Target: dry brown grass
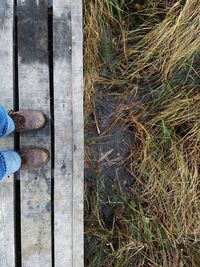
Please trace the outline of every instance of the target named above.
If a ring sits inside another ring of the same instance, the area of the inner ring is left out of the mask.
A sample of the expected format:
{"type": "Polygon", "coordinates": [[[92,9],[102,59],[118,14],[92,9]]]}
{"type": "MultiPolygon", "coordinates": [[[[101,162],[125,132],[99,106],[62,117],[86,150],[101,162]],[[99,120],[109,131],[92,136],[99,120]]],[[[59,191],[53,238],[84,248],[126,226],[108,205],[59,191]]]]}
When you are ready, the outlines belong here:
{"type": "Polygon", "coordinates": [[[110,89],[123,87],[125,95],[129,94],[133,102],[124,108],[123,116],[124,124],[134,129],[135,135],[128,160],[131,174],[137,179],[131,190],[132,194],[131,198],[127,199],[119,193],[114,200],[108,200],[108,204],[113,213],[113,223],[110,229],[101,216],[100,207],[102,202],[101,193],[103,186],[99,187],[98,177],[92,177],[96,184],[96,188],[90,188],[86,182],[86,200],[85,209],[86,233],[87,245],[89,250],[87,266],[116,267],[148,266],[155,267],[200,267],[200,261],[200,150],[200,69],[199,65],[200,45],[200,2],[196,0],[176,1],[148,1],[142,6],[139,1],[130,1],[125,4],[120,1],[114,1],[92,0],[87,5],[85,17],[86,28],[85,53],[85,97],[86,111],[91,107],[90,98],[98,83],[110,89]],[[106,25],[110,26],[119,44],[115,60],[112,66],[108,66],[110,77],[101,77],[100,70],[103,64],[99,55],[100,48],[101,24],[97,12],[106,25]],[[147,81],[150,86],[141,92],[137,83],[147,81]],[[146,101],[140,100],[143,95],[152,95],[150,99],[146,101]],[[116,9],[110,8],[114,5],[124,11],[117,14],[116,9]],[[134,4],[134,17],[128,17],[131,9],[134,4]]]}
{"type": "Polygon", "coordinates": [[[185,1],[176,1],[168,10],[165,19],[157,25],[141,40],[140,44],[137,44],[136,48],[139,55],[137,59],[137,72],[141,70],[145,72],[149,71],[148,75],[153,75],[154,73],[158,73],[162,79],[166,80],[171,77],[174,71],[178,68],[182,68],[186,62],[198,52],[200,48],[200,5],[199,0],[189,0],[185,1]]]}
{"type": "MultiPolygon", "coordinates": [[[[91,102],[91,98],[95,90],[95,88],[98,84],[102,84],[107,81],[102,77],[100,77],[99,72],[103,64],[101,53],[101,41],[104,30],[109,24],[109,28],[112,24],[112,29],[117,27],[122,28],[120,22],[115,19],[113,12],[112,6],[109,1],[97,0],[91,1],[84,1],[84,53],[84,78],[85,114],[85,118],[87,119],[89,113],[91,112],[92,108],[91,102]]],[[[117,6],[117,8],[121,8],[117,6]]]]}
{"type": "Polygon", "coordinates": [[[151,115],[148,121],[140,126],[143,116],[137,117],[133,112],[128,118],[129,122],[135,127],[136,135],[136,140],[132,148],[131,161],[131,165],[133,173],[137,177],[137,181],[132,190],[139,202],[144,204],[142,206],[142,211],[149,219],[149,227],[151,228],[154,224],[164,232],[162,236],[157,236],[157,240],[162,244],[163,235],[167,241],[168,245],[162,249],[162,253],[156,254],[156,248],[153,243],[148,247],[151,258],[155,265],[159,262],[159,266],[181,266],[181,263],[188,264],[187,258],[189,258],[190,265],[182,265],[185,266],[196,266],[200,259],[199,250],[196,250],[196,254],[191,253],[191,246],[199,246],[200,228],[198,222],[200,218],[200,179],[199,170],[200,162],[199,158],[200,152],[200,122],[199,118],[200,104],[200,99],[198,91],[193,90],[188,93],[187,98],[178,92],[174,95],[173,102],[170,98],[165,102],[160,101],[161,107],[151,115]]]}
{"type": "Polygon", "coordinates": [[[84,63],[85,61],[84,70],[84,93],[85,91],[84,98],[84,104],[85,116],[86,118],[89,112],[90,112],[91,102],[91,95],[92,95],[94,91],[100,65],[99,53],[100,45],[100,32],[101,32],[97,14],[98,10],[100,15],[101,11],[98,1],[89,1],[84,3],[84,14],[85,12],[84,21],[84,63]]]}

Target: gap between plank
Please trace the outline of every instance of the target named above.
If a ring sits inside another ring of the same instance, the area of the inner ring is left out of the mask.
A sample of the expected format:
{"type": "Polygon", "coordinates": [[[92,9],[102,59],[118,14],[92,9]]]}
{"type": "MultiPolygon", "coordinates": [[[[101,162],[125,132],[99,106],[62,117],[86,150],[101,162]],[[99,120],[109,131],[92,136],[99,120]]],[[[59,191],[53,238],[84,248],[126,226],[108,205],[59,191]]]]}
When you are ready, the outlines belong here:
{"type": "MultiPolygon", "coordinates": [[[[18,170],[18,172],[14,174],[14,190],[15,194],[14,199],[14,205],[15,229],[15,261],[16,267],[21,267],[21,218],[20,189],[20,173],[18,170]]],[[[17,10],[17,0],[14,0],[14,23],[13,32],[14,50],[13,48],[14,53],[13,58],[14,56],[14,61],[13,59],[14,64],[13,68],[14,76],[13,74],[14,79],[13,84],[14,109],[15,111],[19,110],[19,102],[18,81],[18,39],[17,10]]],[[[20,149],[20,137],[18,133],[14,133],[14,147],[15,151],[19,151],[20,149]]]]}
{"type": "Polygon", "coordinates": [[[55,258],[54,254],[55,250],[54,245],[54,168],[55,152],[54,123],[54,81],[53,74],[54,76],[53,69],[53,2],[52,0],[48,0],[48,40],[49,68],[49,79],[50,99],[50,109],[51,137],[51,230],[52,250],[52,267],[56,266],[55,265],[55,258]]]}

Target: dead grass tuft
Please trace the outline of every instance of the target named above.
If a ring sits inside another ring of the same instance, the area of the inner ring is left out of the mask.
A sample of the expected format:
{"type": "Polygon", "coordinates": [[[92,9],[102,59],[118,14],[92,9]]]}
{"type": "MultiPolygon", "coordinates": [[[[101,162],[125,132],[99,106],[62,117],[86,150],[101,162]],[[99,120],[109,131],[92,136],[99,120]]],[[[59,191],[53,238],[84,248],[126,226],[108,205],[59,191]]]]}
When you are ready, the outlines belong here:
{"type": "Polygon", "coordinates": [[[166,80],[172,77],[173,73],[184,66],[188,60],[199,52],[200,46],[200,5],[198,0],[189,0],[185,1],[177,1],[168,11],[164,20],[153,28],[141,41],[137,46],[137,52],[140,54],[136,60],[137,67],[137,71],[143,70],[145,73],[148,70],[150,76],[155,73],[159,74],[161,78],[166,80]]]}

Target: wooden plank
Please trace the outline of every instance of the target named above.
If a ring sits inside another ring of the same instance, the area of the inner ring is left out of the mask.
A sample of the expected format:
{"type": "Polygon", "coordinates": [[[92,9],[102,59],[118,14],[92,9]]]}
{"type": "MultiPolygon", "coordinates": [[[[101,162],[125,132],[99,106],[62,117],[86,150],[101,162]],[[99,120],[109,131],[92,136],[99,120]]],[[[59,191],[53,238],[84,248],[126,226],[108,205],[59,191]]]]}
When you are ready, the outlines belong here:
{"type": "Polygon", "coordinates": [[[55,114],[55,187],[54,191],[55,229],[55,267],[61,267],[70,266],[79,267],[84,266],[83,263],[83,119],[82,64],[82,1],[72,1],[54,0],[54,21],[53,25],[54,31],[54,82],[55,114]]]}
{"type": "Polygon", "coordinates": [[[73,245],[72,232],[72,211],[73,199],[72,195],[73,191],[72,177],[73,169],[73,148],[73,138],[72,103],[72,92],[71,88],[72,84],[71,77],[71,48],[72,44],[71,27],[71,1],[69,0],[64,1],[58,0],[54,0],[53,12],[54,60],[54,104],[55,110],[54,114],[55,136],[55,159],[54,182],[54,233],[55,255],[55,267],[60,267],[73,266],[72,251],[73,245]]]}
{"type": "MultiPolygon", "coordinates": [[[[1,102],[0,104],[4,106],[6,110],[13,109],[13,0],[1,0],[0,3],[0,69],[0,90],[1,102]]],[[[7,267],[15,267],[15,256],[14,223],[14,184],[13,175],[12,175],[0,183],[0,266],[7,267]]],[[[1,149],[13,149],[14,145],[13,136],[11,136],[6,138],[0,139],[0,145],[1,149]]]]}
{"type": "Polygon", "coordinates": [[[84,181],[84,166],[84,161],[83,157],[84,153],[83,128],[84,130],[83,119],[83,49],[82,10],[82,0],[73,0],[72,3],[72,85],[73,99],[72,103],[73,111],[73,267],[77,267],[84,266],[84,256],[83,258],[84,244],[83,216],[83,203],[84,181]]]}
{"type": "MultiPolygon", "coordinates": [[[[50,116],[49,72],[48,63],[48,48],[47,9],[48,5],[47,0],[36,1],[18,0],[18,34],[19,72],[19,101],[20,107],[24,109],[31,108],[43,111],[49,120],[50,116]]],[[[21,226],[22,234],[21,238],[22,248],[22,267],[52,267],[51,230],[51,166],[50,161],[47,166],[37,171],[21,172],[20,176],[21,180],[21,226]]],[[[50,150],[51,145],[50,126],[49,121],[46,126],[42,130],[21,135],[21,147],[43,147],[50,150]]]]}

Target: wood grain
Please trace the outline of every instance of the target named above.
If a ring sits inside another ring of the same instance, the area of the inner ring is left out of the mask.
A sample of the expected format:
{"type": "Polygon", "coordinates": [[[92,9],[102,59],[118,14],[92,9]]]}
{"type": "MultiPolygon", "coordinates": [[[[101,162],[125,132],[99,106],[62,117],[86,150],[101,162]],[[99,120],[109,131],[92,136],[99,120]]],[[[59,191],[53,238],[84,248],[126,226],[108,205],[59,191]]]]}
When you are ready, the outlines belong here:
{"type": "MultiPolygon", "coordinates": [[[[53,13],[54,75],[54,97],[55,159],[54,182],[54,237],[55,267],[83,267],[83,156],[84,152],[83,145],[83,74],[82,49],[83,45],[82,34],[82,0],[54,0],[53,13]]],[[[47,0],[34,1],[24,0],[18,0],[18,62],[19,90],[19,105],[21,109],[32,108],[43,111],[47,115],[48,123],[42,130],[20,135],[20,148],[40,146],[51,150],[50,103],[48,48],[47,0]]],[[[20,172],[21,186],[21,227],[22,267],[49,267],[53,266],[51,231],[52,224],[51,219],[52,204],[51,193],[51,162],[46,167],[38,171],[20,172]]],[[[8,110],[13,107],[13,5],[12,0],[2,0],[0,4],[0,78],[1,82],[0,86],[1,102],[8,110]]],[[[14,189],[13,176],[1,183],[0,190],[0,266],[15,267],[14,232],[14,189]]],[[[2,139],[0,145],[13,148],[13,137],[2,139]]]]}
{"type": "Polygon", "coordinates": [[[72,224],[73,200],[73,184],[72,180],[73,170],[73,138],[72,103],[72,97],[71,56],[72,37],[71,32],[71,1],[67,0],[61,3],[59,0],[55,0],[53,9],[54,11],[53,15],[54,57],[54,106],[55,146],[55,159],[54,182],[54,224],[55,260],[55,267],[61,267],[72,266],[73,256],[72,248],[73,248],[72,224]]]}
{"type": "MultiPolygon", "coordinates": [[[[0,104],[4,106],[7,111],[13,108],[13,0],[2,0],[0,3],[0,100],[0,104]]],[[[15,267],[15,251],[14,228],[14,185],[13,174],[10,177],[0,182],[0,266],[7,267],[15,267]]],[[[9,137],[3,138],[0,139],[0,149],[13,149],[14,143],[13,134],[9,137]]]]}
{"type": "MultiPolygon", "coordinates": [[[[49,72],[48,63],[48,46],[47,9],[48,5],[47,0],[36,1],[18,0],[18,44],[19,62],[18,66],[19,76],[19,104],[21,109],[29,108],[34,109],[41,110],[46,114],[48,121],[47,125],[41,130],[25,134],[21,134],[20,142],[21,148],[28,147],[43,147],[50,150],[51,144],[51,131],[49,122],[50,116],[49,72]]],[[[37,171],[20,172],[21,186],[21,227],[22,233],[21,237],[22,249],[22,267],[52,267],[51,225],[51,166],[50,162],[47,166],[37,171]]]]}
{"type": "Polygon", "coordinates": [[[84,266],[83,261],[83,95],[82,84],[83,86],[82,75],[83,71],[82,66],[82,1],[72,1],[54,0],[54,29],[53,33],[54,39],[54,84],[55,106],[55,184],[54,192],[55,226],[55,267],[63,267],[67,266],[80,267],[84,266]]]}
{"type": "Polygon", "coordinates": [[[73,267],[84,266],[84,259],[83,257],[84,245],[83,216],[84,218],[83,209],[84,175],[83,169],[84,169],[83,162],[84,148],[83,131],[84,127],[83,122],[83,44],[82,21],[82,0],[73,0],[72,3],[72,69],[72,85],[73,99],[72,103],[73,111],[73,267]]]}

